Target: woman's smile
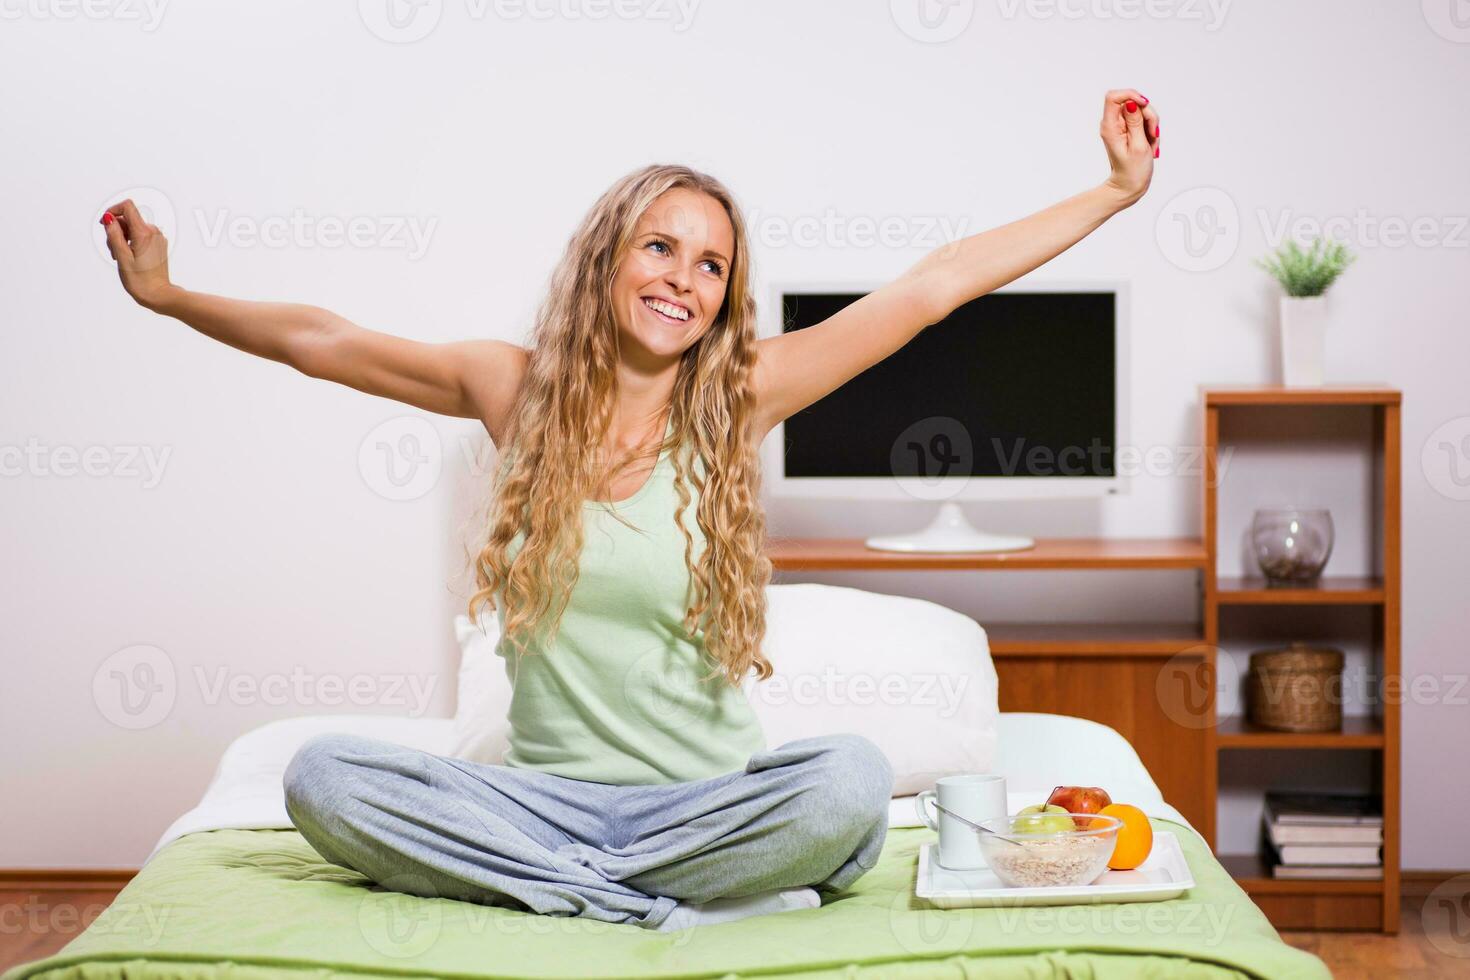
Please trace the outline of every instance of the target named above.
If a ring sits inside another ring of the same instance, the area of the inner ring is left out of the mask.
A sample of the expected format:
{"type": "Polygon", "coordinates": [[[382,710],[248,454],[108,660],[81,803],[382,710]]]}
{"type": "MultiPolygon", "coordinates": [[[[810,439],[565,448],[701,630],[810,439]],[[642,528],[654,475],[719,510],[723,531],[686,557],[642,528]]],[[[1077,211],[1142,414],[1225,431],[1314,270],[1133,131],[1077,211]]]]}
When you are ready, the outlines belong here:
{"type": "Polygon", "coordinates": [[[679,325],[687,325],[694,318],[691,310],[683,304],[663,297],[645,296],[641,298],[646,308],[657,318],[667,323],[679,325]]]}

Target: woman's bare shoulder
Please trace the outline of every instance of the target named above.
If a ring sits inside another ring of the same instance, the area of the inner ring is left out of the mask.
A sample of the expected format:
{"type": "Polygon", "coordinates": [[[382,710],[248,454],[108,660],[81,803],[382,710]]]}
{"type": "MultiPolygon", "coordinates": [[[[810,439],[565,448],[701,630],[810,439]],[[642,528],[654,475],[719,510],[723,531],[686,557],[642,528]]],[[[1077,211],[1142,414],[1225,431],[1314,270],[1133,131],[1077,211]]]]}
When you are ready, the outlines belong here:
{"type": "Polygon", "coordinates": [[[527,372],[530,352],[526,348],[506,341],[488,339],[466,342],[461,347],[463,357],[461,375],[463,388],[496,447],[500,447],[527,372]]]}

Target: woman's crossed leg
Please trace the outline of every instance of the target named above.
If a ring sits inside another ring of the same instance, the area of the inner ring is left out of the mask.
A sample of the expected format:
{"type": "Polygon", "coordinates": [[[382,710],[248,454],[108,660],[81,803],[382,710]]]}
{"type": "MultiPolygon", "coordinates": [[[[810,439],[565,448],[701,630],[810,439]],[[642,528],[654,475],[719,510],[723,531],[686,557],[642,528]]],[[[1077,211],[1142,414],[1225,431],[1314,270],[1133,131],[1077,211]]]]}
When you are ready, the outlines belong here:
{"type": "Polygon", "coordinates": [[[594,783],[513,767],[473,763],[361,736],[331,733],[309,739],[291,760],[284,777],[287,811],[301,834],[322,856],[397,891],[657,928],[680,900],[692,903],[807,885],[830,891],[845,888],[875,864],[884,842],[892,772],[881,751],[861,735],[840,734],[797,740],[752,756],[745,769],[704,780],[639,787],[594,783]]]}

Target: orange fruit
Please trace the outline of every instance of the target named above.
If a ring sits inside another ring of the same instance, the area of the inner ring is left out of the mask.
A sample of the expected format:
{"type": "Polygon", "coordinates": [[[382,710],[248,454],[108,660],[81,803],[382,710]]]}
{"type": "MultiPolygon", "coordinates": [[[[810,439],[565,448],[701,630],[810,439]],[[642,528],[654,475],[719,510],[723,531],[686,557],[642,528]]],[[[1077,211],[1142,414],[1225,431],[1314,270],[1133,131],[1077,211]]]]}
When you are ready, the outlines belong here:
{"type": "Polygon", "coordinates": [[[1147,816],[1139,809],[1133,805],[1114,803],[1099,811],[1100,815],[1114,817],[1122,821],[1113,853],[1108,863],[1109,868],[1116,870],[1128,870],[1136,868],[1146,860],[1152,850],[1153,832],[1147,816]]]}

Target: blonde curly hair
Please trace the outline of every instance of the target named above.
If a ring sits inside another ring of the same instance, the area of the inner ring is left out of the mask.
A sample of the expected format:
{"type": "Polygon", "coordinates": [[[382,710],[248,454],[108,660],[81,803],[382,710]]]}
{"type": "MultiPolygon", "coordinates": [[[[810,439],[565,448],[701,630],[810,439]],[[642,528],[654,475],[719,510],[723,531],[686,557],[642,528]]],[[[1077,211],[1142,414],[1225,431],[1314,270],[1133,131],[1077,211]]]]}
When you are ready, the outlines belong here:
{"type": "Polygon", "coordinates": [[[519,654],[530,651],[529,635],[551,616],[546,642],[554,638],[576,579],[582,543],[582,505],[614,473],[638,459],[687,445],[702,458],[698,468],[681,452],[673,452],[679,516],[691,503],[690,482],[698,489],[697,521],[707,543],[696,565],[693,537],[680,519],[690,577],[683,627],[692,643],[700,630],[713,667],[704,681],[722,673],[731,686],[739,686],[753,667],[762,681],[774,671],[760,650],[766,619],[765,589],[771,577],[760,491],[758,436],[753,430],[756,317],[746,226],[732,195],[717,179],[682,165],[651,165],[622,177],[598,199],[576,230],[552,276],[548,294],[536,317],[526,375],[507,432],[508,453],[495,487],[487,539],[475,562],[476,590],[469,601],[471,619],[485,605],[496,608],[496,592],[504,604],[503,650],[519,654]],[[630,455],[606,473],[600,463],[615,404],[619,342],[610,286],[642,215],[662,194],[677,187],[707,194],[725,209],[735,236],[725,299],[712,325],[681,357],[668,411],[672,432],[652,454],[630,455]],[[507,550],[522,531],[525,539],[512,561],[507,550]],[[553,596],[563,599],[552,613],[553,596]]]}

